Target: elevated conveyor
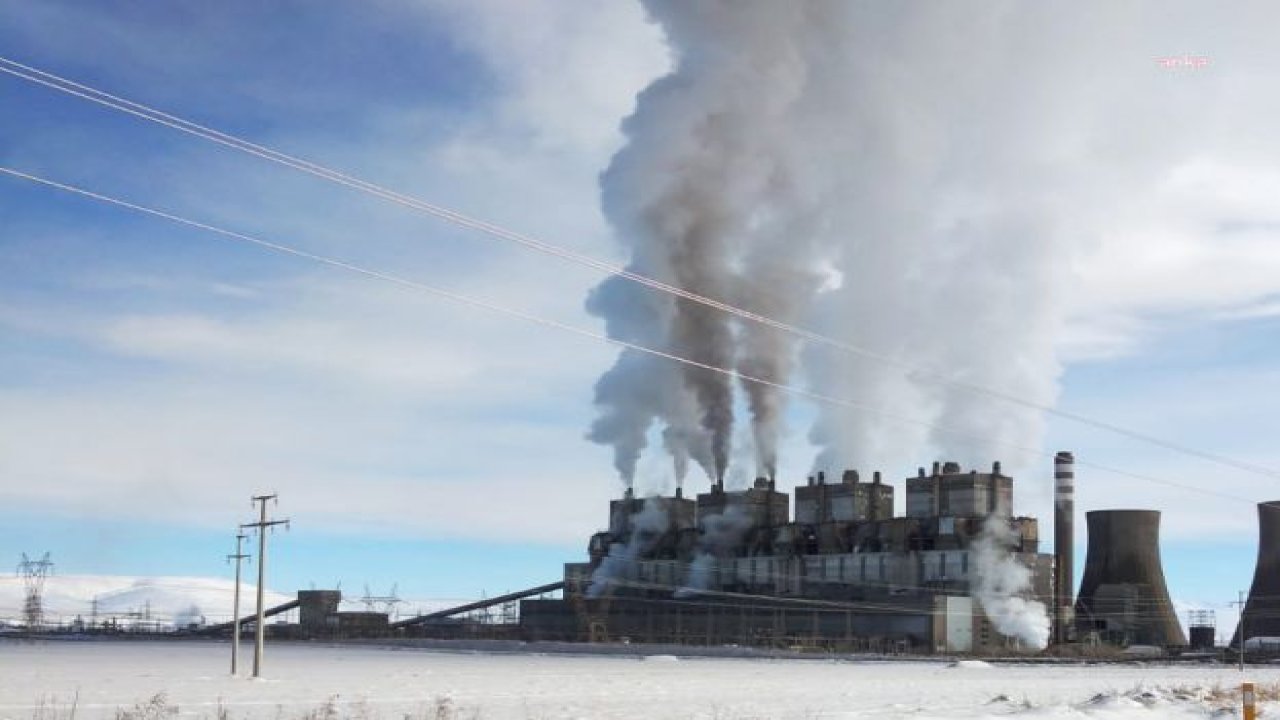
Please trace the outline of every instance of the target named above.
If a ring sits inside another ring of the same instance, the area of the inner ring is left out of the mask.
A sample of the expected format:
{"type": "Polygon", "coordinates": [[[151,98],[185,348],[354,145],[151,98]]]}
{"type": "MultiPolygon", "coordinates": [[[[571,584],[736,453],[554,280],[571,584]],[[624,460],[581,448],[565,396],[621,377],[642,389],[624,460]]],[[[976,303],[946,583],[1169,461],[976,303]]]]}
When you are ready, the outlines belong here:
{"type": "Polygon", "coordinates": [[[403,628],[453,616],[529,597],[562,590],[566,584],[564,580],[511,593],[410,618],[391,624],[391,628],[403,628]]]}

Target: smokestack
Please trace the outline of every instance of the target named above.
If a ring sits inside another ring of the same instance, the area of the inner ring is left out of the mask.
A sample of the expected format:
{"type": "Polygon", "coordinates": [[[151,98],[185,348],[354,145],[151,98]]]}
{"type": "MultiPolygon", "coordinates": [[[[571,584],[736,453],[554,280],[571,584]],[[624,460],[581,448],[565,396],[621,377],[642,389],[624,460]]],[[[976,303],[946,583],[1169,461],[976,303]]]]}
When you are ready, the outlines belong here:
{"type": "MultiPolygon", "coordinates": [[[[989,477],[987,514],[992,515],[996,514],[999,508],[999,502],[1000,490],[998,478],[999,463],[997,461],[993,467],[993,474],[989,477]]],[[[975,478],[974,487],[976,492],[978,486],[976,478],[977,474],[975,470],[973,474],[975,478]]]]}
{"type": "Polygon", "coordinates": [[[1247,600],[1231,643],[1231,647],[1238,647],[1240,642],[1245,641],[1250,637],[1271,637],[1280,636],[1280,501],[1258,503],[1259,543],[1255,573],[1247,600]]]}
{"type": "Polygon", "coordinates": [[[1087,512],[1088,542],[1085,572],[1075,610],[1077,629],[1097,631],[1103,640],[1111,643],[1165,646],[1186,646],[1186,639],[1171,602],[1162,569],[1159,550],[1159,512],[1147,510],[1106,510],[1087,512]]]}
{"type": "MultiPolygon", "coordinates": [[[[1054,617],[1053,644],[1063,644],[1071,641],[1073,624],[1074,554],[1074,458],[1072,452],[1062,451],[1056,454],[1054,467],[1055,489],[1054,522],[1054,547],[1055,567],[1053,579],[1054,617]]],[[[998,475],[999,469],[998,462],[995,469],[998,475]]]]}

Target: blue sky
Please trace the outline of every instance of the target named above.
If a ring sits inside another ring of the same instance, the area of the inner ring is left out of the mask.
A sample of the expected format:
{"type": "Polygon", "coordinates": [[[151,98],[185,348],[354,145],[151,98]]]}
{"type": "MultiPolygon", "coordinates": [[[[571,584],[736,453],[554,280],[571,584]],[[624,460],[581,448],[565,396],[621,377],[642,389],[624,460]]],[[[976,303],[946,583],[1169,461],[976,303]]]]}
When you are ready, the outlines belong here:
{"type": "MultiPolygon", "coordinates": [[[[0,555],[52,551],[61,573],[222,574],[235,523],[249,520],[248,495],[276,488],[295,528],[276,541],[274,587],[398,585],[404,595],[453,597],[516,588],[556,578],[562,562],[578,560],[617,488],[607,451],[585,441],[593,381],[613,360],[611,348],[230,243],[208,235],[3,178],[0,200],[0,555]]],[[[595,256],[618,261],[623,255],[600,215],[597,176],[624,141],[617,127],[644,86],[669,66],[661,35],[631,3],[594,7],[565,2],[179,3],[1,2],[0,54],[595,256]]],[[[1204,125],[1157,187],[1130,188],[1129,214],[1107,226],[1071,268],[1076,277],[1060,340],[1059,406],[1183,444],[1278,468],[1273,409],[1280,291],[1277,144],[1261,130],[1274,103],[1258,78],[1273,77],[1275,53],[1255,52],[1245,28],[1230,26],[1197,38],[1187,17],[1145,25],[1142,49],[1204,47],[1216,75],[1190,79],[1241,105],[1223,125],[1204,125]]],[[[594,274],[7,76],[0,78],[0,160],[2,164],[582,325],[597,326],[581,307],[594,274]]],[[[1080,510],[1127,506],[1165,511],[1165,562],[1175,596],[1221,608],[1252,577],[1255,512],[1249,503],[1080,470],[1080,510]]],[[[1048,418],[1044,449],[1072,448],[1083,459],[1258,501],[1280,497],[1280,483],[1048,418]]],[[[814,410],[801,404],[790,412],[782,475],[799,483],[813,459],[804,433],[814,410]]],[[[1019,503],[1048,527],[1048,461],[1027,462],[1019,503]]],[[[662,484],[666,464],[655,457],[641,466],[642,480],[662,484]]],[[[904,477],[930,456],[883,470],[904,477]]]]}

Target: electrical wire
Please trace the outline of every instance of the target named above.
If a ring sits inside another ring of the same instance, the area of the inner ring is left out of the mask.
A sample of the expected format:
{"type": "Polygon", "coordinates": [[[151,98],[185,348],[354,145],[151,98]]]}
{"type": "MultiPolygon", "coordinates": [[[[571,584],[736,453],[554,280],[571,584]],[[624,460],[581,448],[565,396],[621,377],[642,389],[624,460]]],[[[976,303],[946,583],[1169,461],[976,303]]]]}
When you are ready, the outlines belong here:
{"type": "MultiPolygon", "coordinates": [[[[861,403],[750,375],[636,343],[609,337],[602,333],[454,292],[403,277],[230,230],[6,167],[0,166],[0,174],[159,218],[269,250],[393,284],[402,288],[426,293],[458,303],[504,315],[699,369],[724,375],[739,380],[773,388],[806,399],[864,411],[895,422],[919,426],[935,431],[972,439],[988,440],[977,435],[894,413],[861,403]]],[[[1185,484],[1112,468],[1099,464],[1076,461],[1079,465],[1202,494],[1254,504],[1247,499],[1198,486],[1185,484]]],[[[1032,456],[1055,457],[1055,453],[1000,440],[999,444],[1032,456]]]]}
{"type": "Polygon", "coordinates": [[[963,390],[1013,404],[1223,466],[1279,480],[1279,470],[1182,445],[1112,423],[1057,408],[908,364],[886,354],[762,315],[661,281],[622,267],[384,187],[362,179],[208,127],[5,57],[0,55],[0,72],[157,124],[309,174],[501,239],[516,243],[526,248],[611,275],[781,331],[803,340],[883,363],[915,378],[963,390]]]}

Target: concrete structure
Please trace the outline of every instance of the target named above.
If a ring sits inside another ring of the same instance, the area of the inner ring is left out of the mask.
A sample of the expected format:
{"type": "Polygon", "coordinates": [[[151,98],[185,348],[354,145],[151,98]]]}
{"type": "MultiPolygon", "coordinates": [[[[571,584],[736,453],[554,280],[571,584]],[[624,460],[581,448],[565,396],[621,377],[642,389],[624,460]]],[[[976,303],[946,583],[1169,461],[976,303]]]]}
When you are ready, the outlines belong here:
{"type": "Polygon", "coordinates": [[[1087,513],[1088,545],[1085,571],[1075,611],[1079,639],[1121,645],[1186,646],[1187,641],[1173,608],[1164,578],[1159,549],[1159,512],[1147,510],[1101,510],[1087,513]]]}
{"type": "Polygon", "coordinates": [[[1012,478],[1003,475],[997,462],[989,473],[964,472],[953,462],[907,480],[908,515],[894,516],[894,490],[876,472],[869,483],[849,469],[833,484],[821,472],[796,489],[796,520],[789,519],[789,497],[764,478],[745,490],[727,491],[716,485],[692,502],[679,497],[638,500],[629,495],[611,504],[609,529],[591,537],[588,562],[566,564],[564,599],[522,601],[520,622],[526,638],[583,641],[628,638],[636,641],[813,645],[835,648],[963,652],[1006,647],[1014,643],[996,632],[968,593],[973,574],[969,547],[989,522],[1002,523],[1013,530],[1008,552],[1033,571],[1032,597],[1052,605],[1052,557],[1039,553],[1038,521],[1012,515],[1012,478]]]}
{"type": "Polygon", "coordinates": [[[964,474],[957,463],[949,462],[944,464],[934,463],[932,473],[926,477],[924,468],[920,468],[917,477],[907,479],[907,484],[906,517],[929,517],[950,516],[973,517],[997,514],[1006,516],[1010,514],[1012,503],[1012,479],[1001,474],[999,462],[995,464],[991,473],[979,473],[975,470],[964,474]]]}
{"type": "Polygon", "coordinates": [[[1239,647],[1242,634],[1246,640],[1250,638],[1280,638],[1280,501],[1258,503],[1259,543],[1255,572],[1247,600],[1231,643],[1231,647],[1239,647]]]}
{"type": "Polygon", "coordinates": [[[1189,638],[1190,648],[1196,651],[1207,651],[1215,649],[1216,637],[1216,617],[1213,610],[1194,610],[1189,612],[1188,621],[1189,638]]]}
{"type": "Polygon", "coordinates": [[[1054,609],[1053,640],[1054,644],[1064,644],[1073,641],[1074,611],[1074,458],[1071,452],[1058,452],[1055,457],[1054,552],[1055,561],[1054,578],[1054,609]]]}
{"type": "Polygon", "coordinates": [[[318,633],[327,631],[332,627],[330,619],[338,613],[342,595],[340,590],[301,590],[297,594],[299,613],[299,624],[305,632],[309,631],[318,633]]]}

